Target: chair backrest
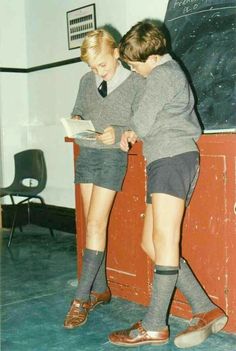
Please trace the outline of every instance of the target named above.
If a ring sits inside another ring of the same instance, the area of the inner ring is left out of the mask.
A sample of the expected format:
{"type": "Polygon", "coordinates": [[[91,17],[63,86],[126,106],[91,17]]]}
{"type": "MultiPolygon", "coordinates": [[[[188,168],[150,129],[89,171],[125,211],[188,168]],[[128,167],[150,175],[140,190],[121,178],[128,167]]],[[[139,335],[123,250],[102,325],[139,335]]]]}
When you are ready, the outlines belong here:
{"type": "Polygon", "coordinates": [[[15,169],[15,175],[12,187],[19,192],[27,193],[29,195],[37,195],[45,188],[47,180],[47,176],[46,165],[44,157],[43,151],[38,149],[30,149],[18,153],[14,155],[15,169]]]}

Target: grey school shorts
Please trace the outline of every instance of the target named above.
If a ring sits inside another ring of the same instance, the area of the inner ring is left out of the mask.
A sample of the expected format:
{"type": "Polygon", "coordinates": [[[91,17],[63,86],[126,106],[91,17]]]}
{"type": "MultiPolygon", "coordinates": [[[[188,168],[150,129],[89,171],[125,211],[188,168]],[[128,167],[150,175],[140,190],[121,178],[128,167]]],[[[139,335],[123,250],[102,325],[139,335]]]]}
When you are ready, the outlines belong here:
{"type": "Polygon", "coordinates": [[[147,166],[147,179],[148,177],[147,186],[147,203],[152,203],[151,194],[156,193],[163,193],[171,195],[185,200],[186,206],[188,206],[196,184],[198,178],[199,170],[199,153],[196,151],[192,152],[189,152],[170,157],[165,158],[154,161],[147,166]]]}
{"type": "Polygon", "coordinates": [[[123,181],[126,173],[127,167],[127,153],[122,151],[119,149],[98,149],[94,148],[80,147],[80,153],[76,161],[75,174],[75,183],[91,183],[100,187],[101,187],[116,191],[120,191],[122,187],[123,181]]]}

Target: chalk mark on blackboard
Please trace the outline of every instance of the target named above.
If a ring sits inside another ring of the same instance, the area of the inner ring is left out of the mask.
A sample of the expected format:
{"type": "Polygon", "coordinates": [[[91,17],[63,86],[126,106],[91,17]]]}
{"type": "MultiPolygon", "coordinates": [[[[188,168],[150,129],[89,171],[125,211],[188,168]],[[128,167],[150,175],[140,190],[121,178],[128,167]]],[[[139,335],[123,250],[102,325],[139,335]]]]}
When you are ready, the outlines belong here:
{"type": "Polygon", "coordinates": [[[213,11],[222,10],[229,9],[233,9],[235,8],[236,10],[236,6],[230,6],[228,7],[214,8],[213,6],[212,8],[205,10],[197,11],[183,15],[170,19],[167,19],[167,22],[170,22],[180,18],[187,17],[191,15],[194,15],[200,13],[213,11]]]}

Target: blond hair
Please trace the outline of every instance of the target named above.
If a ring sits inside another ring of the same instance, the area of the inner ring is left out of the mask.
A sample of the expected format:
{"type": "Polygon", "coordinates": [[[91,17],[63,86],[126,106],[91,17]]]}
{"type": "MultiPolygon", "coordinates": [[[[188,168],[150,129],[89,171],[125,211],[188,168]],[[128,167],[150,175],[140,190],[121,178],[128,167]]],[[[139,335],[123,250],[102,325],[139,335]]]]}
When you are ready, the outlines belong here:
{"type": "Polygon", "coordinates": [[[111,51],[112,53],[116,47],[117,49],[117,44],[115,40],[111,34],[105,30],[103,29],[98,29],[88,33],[84,39],[81,48],[81,60],[87,63],[92,59],[93,59],[105,49],[111,51]]]}

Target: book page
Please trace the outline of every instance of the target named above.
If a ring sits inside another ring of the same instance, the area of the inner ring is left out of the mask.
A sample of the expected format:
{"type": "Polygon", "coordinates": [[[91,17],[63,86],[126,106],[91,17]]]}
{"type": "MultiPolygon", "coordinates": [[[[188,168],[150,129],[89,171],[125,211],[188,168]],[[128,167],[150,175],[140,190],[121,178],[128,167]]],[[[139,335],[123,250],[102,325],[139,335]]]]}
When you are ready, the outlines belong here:
{"type": "Polygon", "coordinates": [[[78,136],[78,138],[81,137],[81,138],[85,137],[87,138],[91,133],[93,136],[93,138],[96,138],[96,134],[94,126],[91,120],[81,120],[69,118],[61,118],[61,121],[64,127],[66,132],[66,136],[69,137],[73,138],[78,136]]]}

